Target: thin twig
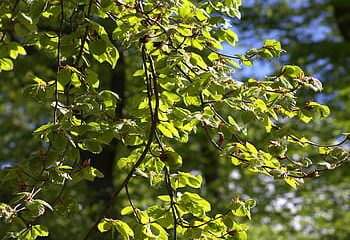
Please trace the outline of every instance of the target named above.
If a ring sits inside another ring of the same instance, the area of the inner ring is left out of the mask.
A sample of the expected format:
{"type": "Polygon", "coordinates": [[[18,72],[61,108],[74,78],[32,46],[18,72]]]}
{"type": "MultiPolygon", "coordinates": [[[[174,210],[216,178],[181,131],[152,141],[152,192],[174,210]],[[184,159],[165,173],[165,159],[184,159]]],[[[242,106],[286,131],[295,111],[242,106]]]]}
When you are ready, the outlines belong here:
{"type": "MultiPolygon", "coordinates": [[[[68,183],[68,179],[66,177],[63,181],[63,184],[59,192],[55,198],[52,203],[52,205],[55,205],[60,198],[61,198],[63,194],[65,189],[66,189],[68,183]]],[[[65,150],[63,153],[62,159],[63,157],[64,159],[64,155],[65,156],[68,149],[68,145],[69,145],[67,142],[65,150]]],[[[77,163],[77,159],[76,159],[73,164],[72,166],[72,170],[71,174],[72,173],[77,163]]]]}
{"type": "Polygon", "coordinates": [[[55,82],[54,99],[55,103],[54,108],[54,115],[53,113],[54,124],[57,124],[58,122],[58,118],[57,114],[58,110],[58,103],[59,99],[58,94],[58,76],[59,72],[61,69],[61,41],[63,28],[64,18],[64,5],[63,0],[60,0],[61,15],[60,19],[60,23],[58,36],[57,51],[57,69],[55,82]]]}
{"type": "MultiPolygon", "coordinates": [[[[136,170],[141,164],[150,150],[155,134],[157,125],[156,119],[158,119],[159,103],[159,98],[156,97],[156,103],[153,112],[154,116],[151,116],[152,122],[150,131],[148,139],[145,148],[136,162],[133,166],[124,180],[115,190],[111,195],[109,201],[106,205],[100,212],[96,220],[83,239],[85,240],[89,238],[93,231],[104,216],[110,209],[123,188],[128,184],[134,174],[136,170]]],[[[154,85],[157,85],[156,79],[153,79],[154,83],[154,85]]],[[[147,89],[148,92],[151,89],[147,89]]]]}
{"type": "MultiPolygon", "coordinates": [[[[90,25],[86,26],[84,35],[82,39],[80,49],[75,63],[74,64],[75,67],[79,67],[78,66],[83,54],[85,42],[87,41],[88,33],[89,33],[90,25]]],[[[89,19],[91,12],[91,11],[93,0],[90,0],[89,3],[88,7],[87,18],[89,19]]]]}
{"type": "Polygon", "coordinates": [[[206,225],[214,221],[224,217],[225,216],[231,212],[230,208],[229,210],[227,210],[222,214],[223,215],[217,216],[207,221],[197,225],[182,225],[184,224],[180,225],[184,228],[198,228],[206,225]]]}
{"type": "Polygon", "coordinates": [[[143,62],[143,66],[145,74],[146,83],[147,89],[147,93],[149,109],[151,118],[153,118],[154,113],[153,115],[152,98],[152,93],[153,93],[151,81],[148,73],[147,60],[147,56],[146,51],[144,46],[142,46],[141,49],[142,58],[143,62]]]}
{"type": "Polygon", "coordinates": [[[128,185],[125,185],[125,190],[129,203],[131,206],[133,210],[135,216],[140,224],[141,224],[141,220],[139,216],[136,208],[133,203],[130,195],[128,189],[128,185]]]}
{"type": "MultiPolygon", "coordinates": [[[[150,66],[152,76],[153,84],[152,88],[154,92],[155,99],[157,104],[159,105],[160,100],[159,96],[157,78],[157,74],[155,69],[154,62],[151,56],[149,55],[148,54],[148,59],[150,66]]],[[[165,150],[163,145],[161,142],[158,134],[156,130],[155,134],[155,138],[158,144],[162,151],[163,153],[165,150]]],[[[153,121],[156,122],[157,125],[159,121],[158,113],[153,115],[154,116],[153,121]]],[[[156,106],[156,108],[159,108],[159,106],[156,106]]]]}
{"type": "Polygon", "coordinates": [[[207,45],[206,47],[211,51],[219,55],[220,56],[228,58],[240,60],[241,58],[238,56],[230,55],[222,53],[219,52],[213,49],[207,45]]]}
{"type": "Polygon", "coordinates": [[[187,79],[191,84],[193,82],[190,76],[182,69],[181,68],[179,65],[176,65],[176,67],[187,79]]]}
{"type": "MultiPolygon", "coordinates": [[[[155,108],[159,108],[159,103],[160,101],[158,89],[157,76],[156,70],[155,69],[154,62],[151,56],[149,55],[148,54],[148,58],[150,65],[153,82],[153,89],[155,97],[156,103],[156,104],[155,108]]],[[[158,118],[158,110],[156,114],[156,111],[153,116],[153,121],[156,123],[154,124],[158,124],[159,119],[158,118]]]]}
{"type": "Polygon", "coordinates": [[[325,145],[313,142],[308,140],[307,143],[313,146],[320,147],[328,148],[331,147],[336,147],[342,145],[349,140],[346,136],[343,140],[337,143],[329,145],[325,145]]]}
{"type": "Polygon", "coordinates": [[[174,238],[172,239],[176,240],[177,238],[177,219],[175,210],[175,206],[174,199],[173,190],[171,186],[171,184],[169,172],[167,167],[165,167],[165,182],[168,194],[170,198],[170,204],[173,217],[173,221],[174,227],[173,232],[174,230],[174,238]]]}
{"type": "Polygon", "coordinates": [[[140,165],[146,156],[146,155],[150,149],[150,147],[153,141],[155,129],[156,129],[156,125],[152,123],[150,134],[146,145],[142,153],[135,164],[133,166],[124,180],[115,190],[111,195],[109,201],[106,205],[101,211],[93,225],[89,230],[85,237],[83,239],[85,240],[89,238],[93,231],[104,216],[110,209],[112,206],[115,200],[120,193],[123,188],[127,185],[134,174],[136,170],[140,165]]]}
{"type": "MultiPolygon", "coordinates": [[[[3,42],[5,38],[8,33],[8,29],[7,29],[2,32],[2,36],[0,40],[0,44],[1,43],[3,42]]],[[[20,0],[16,0],[16,1],[12,9],[12,13],[13,13],[15,12],[17,7],[18,7],[20,0]]]]}
{"type": "Polygon", "coordinates": [[[66,177],[63,181],[63,184],[59,192],[52,203],[51,204],[51,205],[55,205],[59,199],[61,199],[62,196],[65,189],[67,185],[67,181],[66,177]]]}

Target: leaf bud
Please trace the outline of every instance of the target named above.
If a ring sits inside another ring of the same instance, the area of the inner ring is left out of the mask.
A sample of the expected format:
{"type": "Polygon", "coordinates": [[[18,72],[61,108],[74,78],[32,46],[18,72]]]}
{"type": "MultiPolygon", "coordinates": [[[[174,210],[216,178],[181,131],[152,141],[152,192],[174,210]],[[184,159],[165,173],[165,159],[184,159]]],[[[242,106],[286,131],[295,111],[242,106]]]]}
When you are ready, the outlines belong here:
{"type": "Polygon", "coordinates": [[[140,43],[143,43],[144,44],[150,41],[151,39],[150,35],[147,34],[145,35],[141,38],[140,39],[140,43]]]}

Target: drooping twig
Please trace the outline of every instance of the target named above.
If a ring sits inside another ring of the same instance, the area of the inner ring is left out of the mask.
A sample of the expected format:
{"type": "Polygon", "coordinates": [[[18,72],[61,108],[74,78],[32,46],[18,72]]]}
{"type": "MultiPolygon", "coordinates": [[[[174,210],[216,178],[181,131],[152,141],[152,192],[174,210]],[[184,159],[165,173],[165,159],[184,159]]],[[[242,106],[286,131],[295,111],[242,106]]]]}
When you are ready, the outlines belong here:
{"type": "Polygon", "coordinates": [[[150,149],[154,137],[154,133],[156,129],[156,125],[152,124],[150,133],[145,147],[142,153],[135,164],[133,166],[124,180],[114,191],[111,195],[109,201],[101,211],[93,225],[89,230],[85,237],[83,239],[85,240],[89,238],[93,231],[104,216],[110,209],[112,206],[116,198],[120,193],[121,191],[129,182],[136,170],[140,165],[143,161],[146,156],[146,155],[150,149]]]}
{"type": "MultiPolygon", "coordinates": [[[[6,31],[5,29],[2,33],[2,38],[1,36],[0,43],[1,43],[3,42],[5,38],[8,33],[7,29],[6,31]]],[[[19,4],[20,0],[16,0],[16,1],[12,9],[12,13],[14,13],[16,10],[19,4]]]]}
{"type": "MultiPolygon", "coordinates": [[[[143,151],[136,162],[131,169],[128,174],[120,185],[116,187],[116,189],[112,193],[109,201],[105,206],[100,212],[96,220],[83,239],[85,240],[89,238],[92,233],[104,216],[110,209],[123,188],[128,184],[134,174],[136,170],[141,164],[150,150],[155,134],[157,125],[156,121],[153,120],[158,119],[159,104],[159,100],[156,96],[156,101],[155,106],[153,110],[153,116],[151,116],[152,121],[151,123],[151,127],[147,142],[145,147],[143,151]]],[[[155,85],[157,84],[156,80],[154,78],[153,80],[155,85]]],[[[151,91],[152,89],[147,89],[147,91],[151,91]]],[[[159,94],[154,92],[153,94],[159,94]]],[[[154,86],[153,85],[153,90],[154,90],[154,86]]],[[[145,68],[145,72],[147,71],[145,68]]]]}
{"type": "MultiPolygon", "coordinates": [[[[74,64],[75,67],[78,67],[80,61],[82,57],[84,49],[84,46],[87,40],[88,35],[90,27],[91,26],[86,26],[85,32],[83,37],[81,41],[81,44],[77,58],[74,64]]],[[[89,18],[91,13],[92,3],[93,5],[93,0],[90,0],[89,3],[88,7],[87,18],[89,18]]]]}
{"type": "Polygon", "coordinates": [[[171,184],[169,172],[167,167],[165,167],[165,182],[167,190],[170,200],[170,205],[173,217],[173,221],[174,227],[173,231],[174,237],[173,239],[176,240],[177,238],[177,219],[176,212],[175,208],[176,208],[174,201],[173,190],[171,186],[171,184]]]}
{"type": "Polygon", "coordinates": [[[58,122],[58,115],[57,117],[58,109],[58,103],[59,99],[58,94],[58,77],[59,71],[60,71],[62,66],[61,61],[61,42],[62,34],[64,19],[64,4],[63,0],[60,0],[60,8],[61,12],[60,17],[60,23],[58,36],[57,51],[57,69],[55,82],[54,97],[54,111],[53,116],[54,124],[57,124],[58,122]]]}
{"type": "Polygon", "coordinates": [[[129,203],[131,206],[133,210],[134,214],[137,219],[140,224],[141,222],[141,220],[138,213],[136,208],[132,201],[130,194],[129,195],[128,185],[125,185],[125,190],[129,203]]]}

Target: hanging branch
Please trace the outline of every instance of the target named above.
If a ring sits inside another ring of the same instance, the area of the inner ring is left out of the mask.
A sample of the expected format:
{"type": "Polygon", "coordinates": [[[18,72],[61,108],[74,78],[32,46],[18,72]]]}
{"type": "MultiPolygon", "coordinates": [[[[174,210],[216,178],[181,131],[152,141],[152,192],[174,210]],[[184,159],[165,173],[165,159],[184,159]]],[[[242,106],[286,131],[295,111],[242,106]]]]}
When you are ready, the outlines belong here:
{"type": "MultiPolygon", "coordinates": [[[[75,67],[79,67],[78,66],[83,54],[85,42],[87,41],[88,34],[90,29],[90,25],[86,26],[84,35],[81,41],[81,45],[79,51],[76,61],[74,64],[75,67]]],[[[93,0],[90,0],[89,2],[87,16],[85,16],[89,19],[90,18],[91,10],[93,2],[93,0]]]]}
{"type": "MultiPolygon", "coordinates": [[[[173,217],[173,221],[174,227],[173,231],[174,236],[174,240],[178,239],[177,238],[177,223],[176,208],[174,200],[173,190],[171,184],[169,171],[167,167],[165,167],[165,183],[170,200],[170,204],[173,217]]],[[[179,216],[180,218],[180,215],[179,216]]]]}
{"type": "MultiPolygon", "coordinates": [[[[151,116],[152,121],[151,123],[151,127],[147,142],[145,147],[143,151],[138,159],[131,169],[128,174],[120,185],[116,187],[116,188],[110,197],[110,200],[100,212],[96,220],[89,230],[86,235],[83,239],[85,240],[89,238],[93,231],[97,226],[98,224],[108,212],[114,203],[121,191],[129,182],[134,174],[136,170],[141,164],[150,150],[156,131],[157,123],[154,119],[158,119],[159,103],[159,98],[156,97],[156,101],[155,106],[153,110],[153,116],[151,116]]],[[[143,45],[142,50],[144,53],[146,57],[147,55],[143,45]]],[[[149,92],[148,95],[152,95],[150,91],[152,90],[148,88],[147,91],[149,92]]],[[[157,84],[156,80],[154,79],[153,78],[154,84],[157,84]]],[[[144,69],[146,75],[147,71],[147,68],[144,69]]],[[[155,94],[159,94],[156,92],[152,93],[155,94]]],[[[144,66],[148,66],[145,63],[144,66]]]]}
{"type": "Polygon", "coordinates": [[[151,102],[153,93],[152,86],[149,74],[148,73],[147,60],[147,56],[146,52],[144,48],[144,46],[142,46],[141,51],[143,63],[143,67],[145,72],[145,76],[147,89],[147,93],[149,109],[151,118],[153,118],[154,114],[153,113],[152,100],[151,102]]]}
{"type": "Polygon", "coordinates": [[[54,124],[57,124],[58,122],[58,118],[57,114],[58,110],[58,103],[59,99],[58,94],[58,77],[59,71],[60,71],[62,66],[61,61],[61,42],[62,34],[64,19],[64,5],[63,0],[60,0],[60,7],[61,11],[60,18],[60,23],[58,36],[57,51],[57,69],[55,82],[54,97],[54,117],[53,115],[54,120],[54,124]]]}
{"type": "Polygon", "coordinates": [[[137,219],[138,222],[141,223],[141,220],[138,213],[136,208],[133,203],[130,195],[128,189],[128,184],[126,184],[124,188],[125,188],[125,190],[129,203],[133,210],[134,214],[137,219]]]}
{"type": "MultiPolygon", "coordinates": [[[[5,29],[2,33],[2,38],[1,36],[0,43],[2,43],[5,39],[5,38],[8,33],[8,29],[5,29]]],[[[15,12],[20,2],[20,0],[16,0],[16,1],[12,9],[12,12],[15,12]]]]}

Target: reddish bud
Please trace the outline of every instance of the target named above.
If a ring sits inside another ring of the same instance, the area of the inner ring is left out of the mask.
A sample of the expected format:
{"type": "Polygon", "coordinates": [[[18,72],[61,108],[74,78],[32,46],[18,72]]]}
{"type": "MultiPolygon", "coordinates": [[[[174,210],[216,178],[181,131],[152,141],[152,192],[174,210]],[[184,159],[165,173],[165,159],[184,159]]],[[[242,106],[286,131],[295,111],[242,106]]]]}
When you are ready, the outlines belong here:
{"type": "Polygon", "coordinates": [[[219,143],[218,141],[219,145],[222,145],[224,143],[225,139],[225,137],[223,133],[222,132],[218,132],[219,138],[219,143]]]}
{"type": "Polygon", "coordinates": [[[84,168],[90,166],[90,159],[88,159],[84,160],[84,162],[82,164],[82,168],[84,168]]]}

